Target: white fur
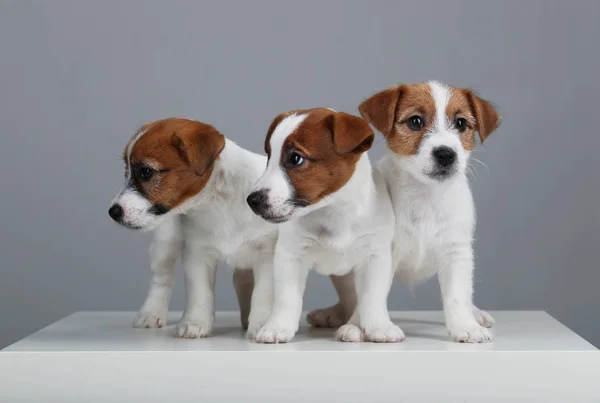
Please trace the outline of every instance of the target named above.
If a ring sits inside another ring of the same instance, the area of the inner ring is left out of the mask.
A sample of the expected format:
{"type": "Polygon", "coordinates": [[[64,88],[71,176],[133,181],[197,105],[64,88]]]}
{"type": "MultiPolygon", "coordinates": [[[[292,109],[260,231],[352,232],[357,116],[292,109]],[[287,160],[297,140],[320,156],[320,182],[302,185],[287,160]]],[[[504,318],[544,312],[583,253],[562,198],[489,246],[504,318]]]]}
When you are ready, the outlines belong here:
{"type": "Polygon", "coordinates": [[[390,150],[378,165],[385,178],[390,191],[396,219],[392,258],[397,277],[408,283],[423,280],[437,273],[439,279],[447,327],[453,340],[467,342],[484,342],[492,339],[491,333],[477,322],[492,325],[493,318],[473,306],[473,256],[472,245],[475,220],[475,208],[465,170],[470,155],[461,145],[458,134],[445,114],[446,106],[450,97],[449,89],[438,82],[430,82],[430,87],[436,104],[437,114],[434,127],[423,140],[417,154],[413,156],[399,156],[390,150]],[[457,167],[453,175],[443,180],[436,180],[427,175],[432,171],[434,162],[431,156],[433,148],[441,145],[448,146],[457,152],[457,167]]]}
{"type": "Polygon", "coordinates": [[[271,214],[278,217],[287,219],[293,215],[297,210],[293,205],[288,202],[293,192],[290,184],[285,172],[279,164],[281,157],[281,150],[284,142],[288,135],[296,130],[299,125],[306,119],[307,115],[304,114],[300,115],[293,114],[283,119],[274,130],[271,136],[270,143],[271,148],[270,159],[265,172],[254,186],[253,190],[264,189],[269,189],[269,197],[271,208],[271,214]]]}
{"type": "Polygon", "coordinates": [[[134,146],[141,137],[146,133],[148,129],[144,130],[140,130],[133,138],[129,143],[127,146],[126,154],[127,174],[127,178],[125,179],[129,180],[131,177],[130,162],[132,161],[130,160],[132,149],[133,151],[134,146]]]}
{"type": "Polygon", "coordinates": [[[121,191],[112,201],[111,205],[118,203],[123,209],[123,223],[129,227],[134,229],[138,229],[146,231],[153,230],[158,223],[154,216],[148,213],[148,211],[152,206],[149,201],[133,189],[126,186],[121,191]]]}
{"type": "MultiPolygon", "coordinates": [[[[209,180],[204,189],[181,206],[161,216],[139,213],[136,218],[146,228],[156,228],[150,252],[153,276],[147,298],[134,322],[136,327],[159,327],[164,325],[175,274],[176,261],[181,254],[183,262],[185,275],[186,305],[181,321],[176,327],[176,336],[186,338],[204,337],[211,333],[214,319],[214,291],[217,262],[222,260],[236,269],[253,269],[255,278],[249,321],[248,334],[251,338],[270,315],[272,300],[272,266],[274,249],[277,237],[277,227],[254,215],[245,200],[252,184],[260,177],[266,163],[266,158],[243,149],[230,140],[226,140],[225,146],[215,164],[209,180]]],[[[147,211],[148,205],[142,205],[142,196],[125,191],[116,200],[124,205],[125,210],[137,208],[147,211]]]]}
{"type": "Polygon", "coordinates": [[[401,341],[404,337],[403,331],[391,322],[387,309],[387,298],[393,277],[391,263],[391,243],[393,235],[394,217],[390,200],[382,175],[372,168],[366,153],[359,159],[354,173],[347,183],[338,190],[312,206],[296,208],[285,203],[294,193],[280,165],[281,147],[285,140],[304,119],[304,115],[293,115],[284,119],[274,131],[270,140],[271,154],[267,168],[253,190],[267,189],[269,203],[275,212],[290,220],[280,225],[279,238],[276,246],[274,262],[274,303],[272,316],[256,335],[257,342],[270,343],[286,342],[292,339],[298,328],[302,307],[303,294],[309,269],[314,268],[317,272],[327,275],[344,275],[354,271],[358,298],[357,308],[349,323],[359,330],[336,335],[340,339],[347,341],[361,341],[364,336],[372,341],[391,342],[401,341]],[[357,326],[364,329],[364,333],[357,326]]]}

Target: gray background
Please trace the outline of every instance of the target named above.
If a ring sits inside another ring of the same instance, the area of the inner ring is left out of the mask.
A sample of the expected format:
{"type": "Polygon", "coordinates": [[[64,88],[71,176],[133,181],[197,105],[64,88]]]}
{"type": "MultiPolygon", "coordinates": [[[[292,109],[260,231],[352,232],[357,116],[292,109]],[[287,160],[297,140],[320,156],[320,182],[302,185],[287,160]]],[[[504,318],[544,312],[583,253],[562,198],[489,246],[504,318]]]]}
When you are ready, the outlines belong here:
{"type": "MultiPolygon", "coordinates": [[[[122,185],[123,167],[118,155],[136,128],[145,121],[173,115],[200,119],[213,124],[244,147],[262,153],[263,137],[272,118],[281,111],[322,105],[354,113],[361,99],[394,83],[438,79],[457,86],[470,86],[495,103],[505,119],[499,130],[473,154],[490,168],[476,165],[478,174],[473,186],[478,212],[476,251],[476,303],[486,309],[545,309],[592,342],[600,346],[598,246],[600,242],[598,205],[599,99],[599,1],[435,1],[220,2],[164,1],[0,1],[0,226],[0,348],[76,310],[137,310],[142,303],[149,279],[147,250],[150,237],[120,229],[106,215],[110,200],[122,185]]],[[[411,289],[396,284],[390,298],[390,309],[440,309],[436,280],[411,289]]],[[[309,309],[335,302],[334,290],[325,278],[311,274],[304,305],[309,309]]],[[[228,270],[219,271],[216,306],[223,310],[237,308],[228,270]]],[[[171,307],[181,311],[184,299],[180,274],[171,307]]],[[[384,145],[380,140],[371,153],[373,161],[381,156],[384,145]]]]}

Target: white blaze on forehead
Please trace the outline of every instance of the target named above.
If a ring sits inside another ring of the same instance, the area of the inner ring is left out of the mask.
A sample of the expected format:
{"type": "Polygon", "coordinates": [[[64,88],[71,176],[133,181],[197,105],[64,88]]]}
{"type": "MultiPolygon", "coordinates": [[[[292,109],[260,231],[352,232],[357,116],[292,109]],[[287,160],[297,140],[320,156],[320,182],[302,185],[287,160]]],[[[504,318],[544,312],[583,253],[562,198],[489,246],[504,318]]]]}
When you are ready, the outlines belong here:
{"type": "Polygon", "coordinates": [[[450,98],[451,92],[449,87],[437,81],[430,81],[428,84],[430,88],[435,105],[436,111],[434,126],[434,130],[439,131],[445,130],[448,124],[446,116],[446,108],[450,98]]]}
{"type": "Polygon", "coordinates": [[[307,114],[298,115],[294,114],[285,118],[277,125],[272,134],[269,142],[271,149],[270,162],[274,160],[276,155],[276,162],[279,163],[279,157],[280,157],[283,144],[288,136],[293,133],[306,118],[307,114]]]}
{"type": "Polygon", "coordinates": [[[144,130],[140,130],[132,139],[128,144],[126,148],[126,156],[127,162],[128,176],[127,180],[130,179],[131,174],[130,163],[130,157],[134,146],[137,141],[148,131],[150,127],[149,127],[144,130]]]}
{"type": "Polygon", "coordinates": [[[268,189],[267,193],[270,206],[273,214],[278,216],[287,214],[293,207],[287,202],[293,195],[293,189],[291,189],[290,184],[284,169],[280,165],[282,148],[285,141],[299,126],[306,118],[307,114],[298,115],[294,114],[283,119],[276,127],[273,132],[269,141],[271,151],[269,161],[265,171],[254,187],[253,191],[263,190],[268,189]]]}

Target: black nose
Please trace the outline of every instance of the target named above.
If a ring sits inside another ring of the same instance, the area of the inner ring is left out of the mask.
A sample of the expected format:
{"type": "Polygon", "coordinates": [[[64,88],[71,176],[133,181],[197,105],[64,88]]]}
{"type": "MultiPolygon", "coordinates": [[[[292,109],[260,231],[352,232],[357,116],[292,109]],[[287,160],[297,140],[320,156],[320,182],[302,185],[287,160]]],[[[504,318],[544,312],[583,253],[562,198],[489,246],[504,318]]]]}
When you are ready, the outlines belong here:
{"type": "Polygon", "coordinates": [[[265,190],[260,190],[251,193],[247,198],[247,203],[256,214],[260,214],[265,208],[267,204],[267,196],[265,190]]]}
{"type": "Polygon", "coordinates": [[[442,146],[434,149],[432,153],[436,161],[440,166],[444,167],[448,167],[454,163],[457,155],[455,151],[450,148],[446,146],[442,146]]]}
{"type": "Polygon", "coordinates": [[[112,219],[118,222],[123,218],[123,216],[124,212],[122,207],[119,204],[115,204],[110,207],[108,213],[112,219]]]}

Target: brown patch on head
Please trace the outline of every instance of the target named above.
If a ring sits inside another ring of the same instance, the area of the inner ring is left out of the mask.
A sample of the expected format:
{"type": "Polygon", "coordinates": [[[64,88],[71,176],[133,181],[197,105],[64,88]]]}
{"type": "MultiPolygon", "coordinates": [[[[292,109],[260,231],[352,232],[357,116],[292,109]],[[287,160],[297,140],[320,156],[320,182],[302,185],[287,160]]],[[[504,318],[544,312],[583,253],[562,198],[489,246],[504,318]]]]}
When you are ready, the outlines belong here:
{"type": "Polygon", "coordinates": [[[461,89],[460,91],[464,93],[469,103],[474,115],[476,124],[475,129],[479,134],[482,144],[492,132],[499,126],[501,118],[499,114],[489,102],[479,97],[472,91],[468,89],[461,89]]]}
{"type": "Polygon", "coordinates": [[[158,210],[163,213],[179,205],[202,190],[208,181],[212,172],[213,165],[224,146],[225,139],[214,127],[203,123],[181,118],[169,118],[144,125],[132,139],[125,149],[125,161],[129,163],[128,167],[131,171],[131,186],[135,188],[146,197],[153,206],[159,206],[158,210]]]}
{"type": "Polygon", "coordinates": [[[400,155],[413,155],[417,153],[421,142],[425,134],[433,126],[436,113],[435,102],[428,84],[422,83],[409,85],[400,85],[389,88],[370,97],[359,106],[359,111],[363,117],[385,136],[390,149],[400,155]],[[422,119],[423,125],[420,130],[411,130],[410,119],[416,116],[422,119]]]}
{"type": "Polygon", "coordinates": [[[350,179],[354,172],[356,164],[363,153],[371,147],[374,137],[373,132],[366,121],[356,116],[341,112],[337,112],[324,108],[290,111],[286,116],[294,114],[306,114],[304,121],[287,137],[282,146],[280,164],[284,170],[295,192],[295,200],[301,204],[312,205],[338,190],[350,179]],[[303,157],[304,161],[301,165],[295,166],[291,161],[293,154],[298,154],[303,157]]]}
{"type": "Polygon", "coordinates": [[[451,88],[451,95],[446,108],[446,115],[449,122],[454,122],[459,118],[464,118],[467,122],[467,128],[463,132],[459,132],[462,145],[467,151],[471,151],[475,145],[475,130],[479,133],[482,144],[490,133],[496,129],[500,121],[500,116],[488,102],[478,97],[470,89],[459,89],[451,88]]]}
{"type": "Polygon", "coordinates": [[[474,115],[474,113],[466,94],[464,90],[452,89],[445,112],[449,122],[455,122],[457,119],[462,118],[466,120],[467,124],[466,129],[459,133],[462,146],[465,150],[470,151],[475,147],[475,131],[476,121],[474,115]]]}

